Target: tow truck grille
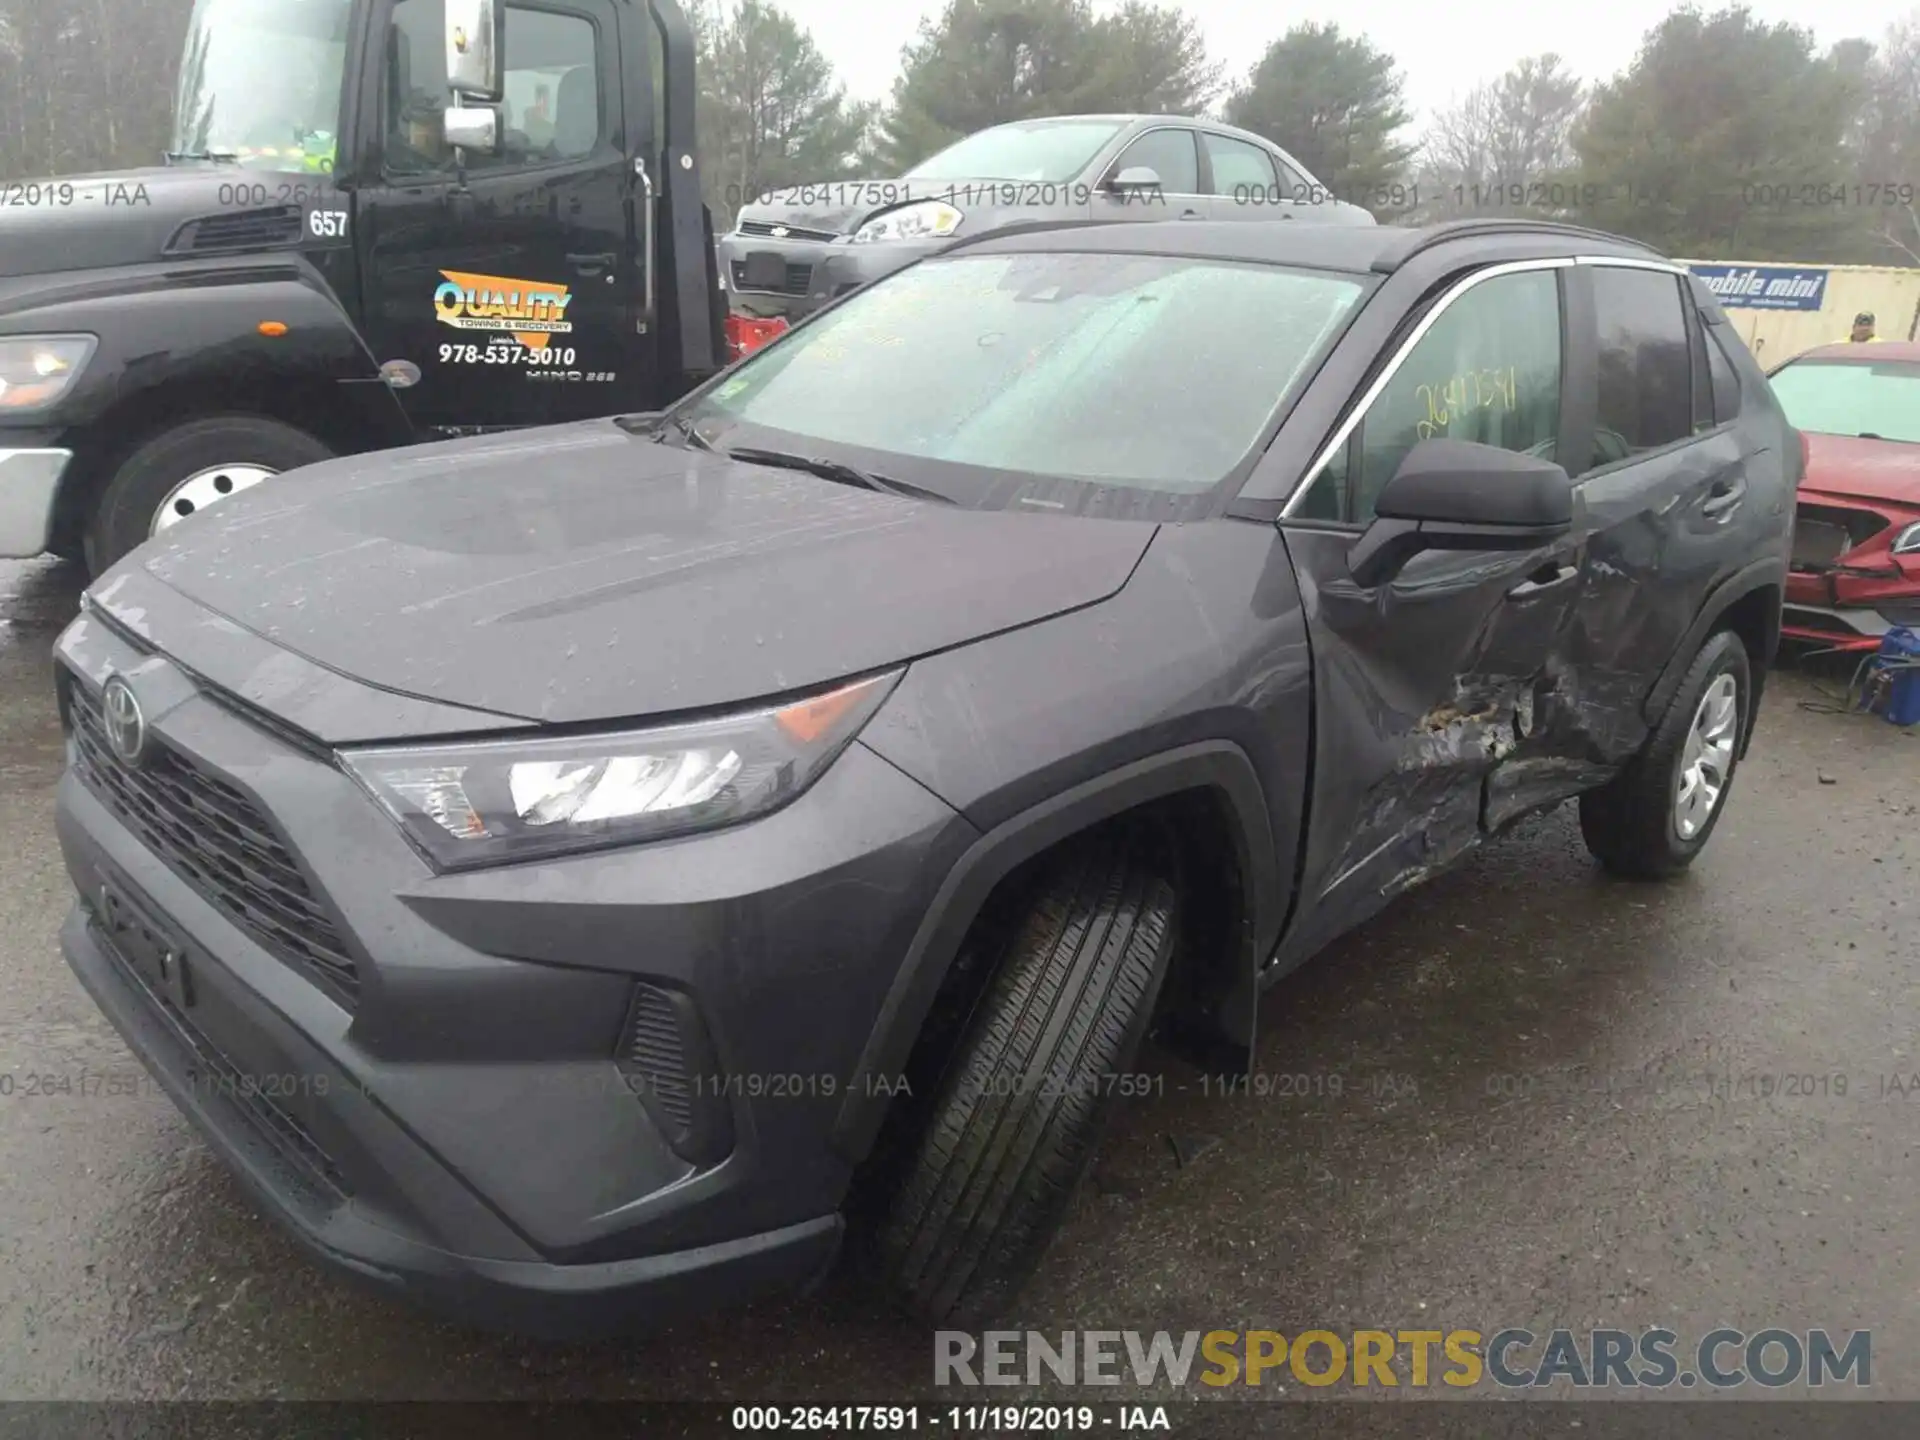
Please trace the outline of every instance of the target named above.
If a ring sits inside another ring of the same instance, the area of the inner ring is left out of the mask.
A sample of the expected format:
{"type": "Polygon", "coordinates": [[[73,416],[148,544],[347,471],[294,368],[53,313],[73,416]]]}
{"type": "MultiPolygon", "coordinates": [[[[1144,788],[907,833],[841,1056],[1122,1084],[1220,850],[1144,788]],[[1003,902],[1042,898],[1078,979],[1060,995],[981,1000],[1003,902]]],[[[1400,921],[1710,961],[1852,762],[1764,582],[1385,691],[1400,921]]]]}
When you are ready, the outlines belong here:
{"type": "Polygon", "coordinates": [[[266,818],[241,791],[208,773],[180,752],[157,741],[138,769],[123,764],[108,747],[98,699],[69,676],[64,682],[79,777],[152,852],[262,947],[310,975],[351,1008],[360,995],[357,969],[328,913],[266,818]]]}

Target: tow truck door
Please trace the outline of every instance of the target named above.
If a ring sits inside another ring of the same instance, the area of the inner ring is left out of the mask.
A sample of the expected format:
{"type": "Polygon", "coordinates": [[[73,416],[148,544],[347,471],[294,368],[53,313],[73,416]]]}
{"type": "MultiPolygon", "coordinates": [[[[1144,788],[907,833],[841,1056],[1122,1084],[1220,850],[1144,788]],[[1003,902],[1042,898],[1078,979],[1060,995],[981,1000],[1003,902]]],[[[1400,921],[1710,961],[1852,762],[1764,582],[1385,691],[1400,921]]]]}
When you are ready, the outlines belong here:
{"type": "Polygon", "coordinates": [[[442,0],[395,0],[380,31],[361,112],[370,121],[358,215],[367,337],[379,362],[407,361],[421,372],[418,381],[398,392],[416,425],[434,430],[537,425],[613,413],[646,378],[632,373],[649,353],[634,343],[641,285],[628,128],[647,124],[629,92],[634,68],[622,62],[634,23],[613,0],[552,0],[506,5],[501,145],[496,155],[467,154],[459,171],[436,123],[446,98],[442,0]]]}

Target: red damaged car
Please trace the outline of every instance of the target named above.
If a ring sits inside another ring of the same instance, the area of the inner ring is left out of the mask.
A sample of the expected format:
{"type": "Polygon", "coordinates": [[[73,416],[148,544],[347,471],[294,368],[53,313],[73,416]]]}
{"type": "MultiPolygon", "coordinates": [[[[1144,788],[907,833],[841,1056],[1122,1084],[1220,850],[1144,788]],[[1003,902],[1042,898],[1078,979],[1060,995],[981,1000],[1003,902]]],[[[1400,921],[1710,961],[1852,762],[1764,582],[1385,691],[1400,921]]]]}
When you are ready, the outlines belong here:
{"type": "Polygon", "coordinates": [[[1784,635],[1849,650],[1877,650],[1886,631],[1901,625],[1920,629],[1920,342],[1842,343],[1819,347],[1789,361],[1769,377],[1790,422],[1807,438],[1807,469],[1801,484],[1783,628],[1784,635]]]}

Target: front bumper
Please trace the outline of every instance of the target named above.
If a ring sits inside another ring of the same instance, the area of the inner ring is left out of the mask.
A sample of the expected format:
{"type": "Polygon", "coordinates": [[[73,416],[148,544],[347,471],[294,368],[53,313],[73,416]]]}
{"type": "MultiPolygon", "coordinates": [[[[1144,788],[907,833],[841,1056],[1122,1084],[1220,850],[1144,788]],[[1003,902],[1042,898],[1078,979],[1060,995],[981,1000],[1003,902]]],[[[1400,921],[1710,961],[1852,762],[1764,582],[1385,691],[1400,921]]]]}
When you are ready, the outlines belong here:
{"type": "Polygon", "coordinates": [[[1795,552],[1786,588],[1782,635],[1844,651],[1876,651],[1888,631],[1900,627],[1920,628],[1920,553],[1894,554],[1891,549],[1894,539],[1920,520],[1920,508],[1862,500],[1803,488],[1796,515],[1795,552]]]}
{"type": "Polygon", "coordinates": [[[620,1332],[817,1278],[836,1254],[851,1164],[827,1143],[852,1075],[936,878],[974,831],[927,792],[856,743],[799,801],[757,822],[691,839],[457,876],[435,876],[345,774],[86,616],[60,642],[85,706],[105,674],[126,675],[141,694],[157,753],[213,778],[197,799],[208,828],[274,829],[348,953],[354,982],[345,988],[264,935],[247,907],[269,883],[245,857],[237,872],[210,842],[191,866],[154,839],[159,820],[72,758],[58,794],[58,836],[79,897],[61,938],[69,964],[135,1053],[277,1221],[337,1270],[469,1324],[557,1338],[620,1332]],[[692,1019],[665,1052],[643,1034],[639,995],[670,995],[692,1019]]]}
{"type": "Polygon", "coordinates": [[[795,323],[844,295],[896,271],[952,243],[949,239],[855,245],[844,237],[828,240],[777,237],[734,231],[720,238],[721,275],[733,310],[759,318],[784,318],[795,323]]]}
{"type": "Polygon", "coordinates": [[[31,558],[44,554],[51,540],[55,500],[62,477],[72,460],[72,451],[54,448],[0,448],[0,558],[31,558]]]}

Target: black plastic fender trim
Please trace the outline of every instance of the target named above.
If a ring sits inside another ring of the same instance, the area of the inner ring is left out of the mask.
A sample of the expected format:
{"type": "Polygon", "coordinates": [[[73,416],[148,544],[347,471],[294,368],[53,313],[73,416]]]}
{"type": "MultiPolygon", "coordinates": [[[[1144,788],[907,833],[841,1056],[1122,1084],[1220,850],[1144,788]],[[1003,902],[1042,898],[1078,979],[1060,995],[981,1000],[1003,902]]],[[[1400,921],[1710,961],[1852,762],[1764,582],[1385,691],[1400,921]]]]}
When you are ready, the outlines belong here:
{"type": "Polygon", "coordinates": [[[1235,841],[1246,882],[1247,912],[1242,921],[1239,973],[1216,1013],[1224,1042],[1250,1062],[1257,1016],[1259,960],[1272,949],[1285,905],[1278,883],[1276,851],[1264,795],[1252,762],[1238,745],[1211,740],[1138,761],[1066,791],[1002,823],[976,841],[947,875],[916,933],[878,1015],[845,1094],[828,1142],[838,1155],[856,1165],[868,1156],[884,1122],[894,1078],[903,1073],[916,1039],[965,936],[996,885],[1022,863],[1072,835],[1152,801],[1192,791],[1214,791],[1226,801],[1235,820],[1235,841]]]}

